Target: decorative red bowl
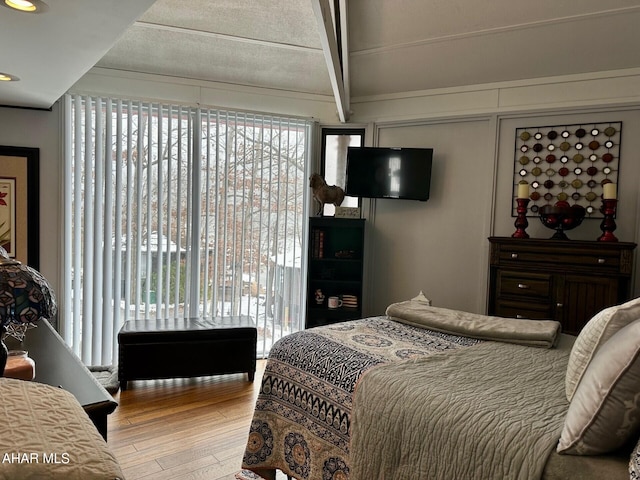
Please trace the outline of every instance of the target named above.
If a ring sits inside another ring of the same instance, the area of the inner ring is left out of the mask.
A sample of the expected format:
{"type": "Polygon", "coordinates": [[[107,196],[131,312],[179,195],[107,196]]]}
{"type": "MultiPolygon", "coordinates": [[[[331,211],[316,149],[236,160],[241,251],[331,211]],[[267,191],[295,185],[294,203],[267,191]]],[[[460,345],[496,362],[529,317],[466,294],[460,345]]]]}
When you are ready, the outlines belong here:
{"type": "Polygon", "coordinates": [[[567,240],[568,238],[564,232],[573,229],[581,224],[585,216],[586,212],[585,208],[579,205],[559,205],[545,205],[540,208],[539,212],[541,221],[543,225],[556,231],[551,238],[558,239],[567,240]]]}

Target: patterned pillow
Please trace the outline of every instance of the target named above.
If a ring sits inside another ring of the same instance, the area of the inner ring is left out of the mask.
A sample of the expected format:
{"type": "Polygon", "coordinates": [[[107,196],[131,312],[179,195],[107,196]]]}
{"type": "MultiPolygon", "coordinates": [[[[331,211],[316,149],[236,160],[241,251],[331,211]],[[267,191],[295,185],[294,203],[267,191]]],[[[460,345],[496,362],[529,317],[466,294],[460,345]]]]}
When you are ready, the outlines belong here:
{"type": "Polygon", "coordinates": [[[640,439],[631,454],[629,465],[629,472],[631,480],[636,480],[640,479],[640,439]]]}
{"type": "Polygon", "coordinates": [[[569,406],[564,426],[557,449],[558,452],[579,455],[596,455],[610,452],[620,447],[636,435],[640,429],[640,320],[636,320],[613,335],[597,352],[588,366],[569,406]]]}
{"type": "Polygon", "coordinates": [[[623,304],[606,308],[594,316],[585,326],[578,336],[572,348],[568,364],[565,384],[567,400],[571,401],[575,391],[589,363],[599,348],[614,334],[622,328],[640,317],[640,297],[623,304]]]}

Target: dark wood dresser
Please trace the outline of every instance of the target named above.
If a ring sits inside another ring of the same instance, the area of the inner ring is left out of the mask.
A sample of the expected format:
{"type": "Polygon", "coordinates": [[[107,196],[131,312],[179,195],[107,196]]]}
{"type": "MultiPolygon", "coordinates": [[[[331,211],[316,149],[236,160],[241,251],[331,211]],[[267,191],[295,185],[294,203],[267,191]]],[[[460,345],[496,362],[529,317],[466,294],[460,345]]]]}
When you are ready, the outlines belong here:
{"type": "Polygon", "coordinates": [[[518,239],[510,237],[490,237],[490,277],[488,307],[488,314],[497,316],[536,319],[552,319],[561,322],[563,332],[576,335],[594,314],[606,307],[629,300],[635,243],[537,239],[518,239]]]}

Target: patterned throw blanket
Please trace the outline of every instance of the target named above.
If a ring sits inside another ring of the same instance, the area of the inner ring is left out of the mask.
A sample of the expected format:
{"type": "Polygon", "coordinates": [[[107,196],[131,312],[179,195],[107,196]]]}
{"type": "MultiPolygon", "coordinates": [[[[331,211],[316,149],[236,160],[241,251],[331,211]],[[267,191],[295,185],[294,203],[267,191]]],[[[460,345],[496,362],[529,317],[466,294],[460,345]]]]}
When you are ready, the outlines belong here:
{"type": "Polygon", "coordinates": [[[278,469],[299,479],[349,479],[349,446],[354,389],[365,371],[377,365],[400,362],[477,344],[482,341],[433,331],[393,321],[384,316],[365,319],[312,329],[287,336],[276,343],[272,349],[264,373],[243,461],[243,469],[278,469]]]}

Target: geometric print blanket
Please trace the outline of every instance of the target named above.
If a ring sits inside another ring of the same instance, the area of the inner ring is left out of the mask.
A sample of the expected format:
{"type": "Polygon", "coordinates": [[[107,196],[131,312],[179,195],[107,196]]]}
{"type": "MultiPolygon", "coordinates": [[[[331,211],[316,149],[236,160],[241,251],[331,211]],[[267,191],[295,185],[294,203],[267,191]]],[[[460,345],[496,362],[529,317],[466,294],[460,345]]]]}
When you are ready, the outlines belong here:
{"type": "Polygon", "coordinates": [[[274,344],[269,355],[256,404],[242,467],[251,470],[279,470],[297,479],[345,480],[349,478],[349,441],[353,394],[359,379],[371,368],[385,363],[408,361],[415,357],[440,353],[480,343],[479,340],[437,332],[393,321],[384,315],[314,328],[288,335],[274,344]]]}

